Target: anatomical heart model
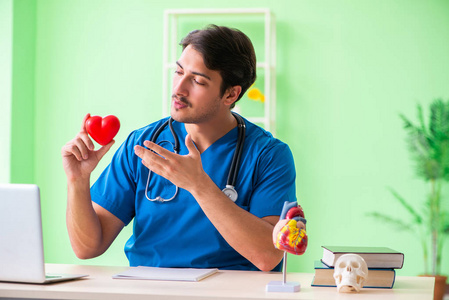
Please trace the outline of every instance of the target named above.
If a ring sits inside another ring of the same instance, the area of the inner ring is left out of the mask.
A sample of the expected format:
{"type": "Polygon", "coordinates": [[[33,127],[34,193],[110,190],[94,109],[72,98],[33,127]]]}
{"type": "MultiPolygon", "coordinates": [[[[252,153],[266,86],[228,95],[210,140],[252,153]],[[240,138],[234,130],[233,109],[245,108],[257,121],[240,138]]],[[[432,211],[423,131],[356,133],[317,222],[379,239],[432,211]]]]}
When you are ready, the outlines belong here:
{"type": "Polygon", "coordinates": [[[270,292],[297,292],[300,288],[300,284],[297,282],[286,282],[286,270],[287,252],[296,255],[301,255],[305,253],[307,246],[308,238],[306,232],[306,220],[302,208],[295,202],[289,202],[285,201],[280,218],[273,231],[273,244],[278,249],[284,251],[283,268],[283,281],[272,281],[267,285],[266,290],[270,292]]]}

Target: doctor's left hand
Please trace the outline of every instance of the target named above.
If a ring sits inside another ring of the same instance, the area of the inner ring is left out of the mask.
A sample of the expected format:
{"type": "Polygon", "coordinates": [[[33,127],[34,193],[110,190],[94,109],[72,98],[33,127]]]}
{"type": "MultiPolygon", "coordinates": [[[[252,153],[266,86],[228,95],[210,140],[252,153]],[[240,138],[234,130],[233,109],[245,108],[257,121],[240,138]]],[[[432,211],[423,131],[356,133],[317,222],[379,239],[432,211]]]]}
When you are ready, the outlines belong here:
{"type": "Polygon", "coordinates": [[[142,159],[142,163],[150,170],[168,180],[178,187],[188,190],[193,187],[194,184],[201,181],[207,174],[203,171],[200,153],[196,147],[188,134],[185,139],[185,143],[189,152],[187,155],[180,155],[172,152],[156,144],[146,140],[143,145],[149,149],[136,145],[134,148],[135,154],[142,159]]]}

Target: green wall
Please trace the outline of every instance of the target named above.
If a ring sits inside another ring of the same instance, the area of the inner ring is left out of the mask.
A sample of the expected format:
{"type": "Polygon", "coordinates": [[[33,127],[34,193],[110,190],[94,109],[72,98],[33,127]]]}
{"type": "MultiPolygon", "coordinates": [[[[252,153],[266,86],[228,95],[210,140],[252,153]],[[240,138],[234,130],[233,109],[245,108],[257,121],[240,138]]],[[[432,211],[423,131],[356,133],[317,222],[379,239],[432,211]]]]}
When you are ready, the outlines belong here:
{"type": "Polygon", "coordinates": [[[13,54],[12,75],[11,127],[11,164],[10,177],[12,182],[29,183],[35,182],[35,160],[36,156],[35,147],[35,140],[37,136],[35,124],[35,104],[38,100],[35,96],[35,75],[36,43],[36,1],[24,0],[17,1],[13,0],[13,27],[12,50],[13,54]]]}
{"type": "MultiPolygon", "coordinates": [[[[122,248],[132,229],[129,225],[104,256],[83,262],[75,257],[70,247],[65,226],[66,186],[60,155],[61,147],[78,132],[82,118],[87,113],[103,115],[114,114],[121,119],[122,127],[116,139],[120,144],[129,132],[161,117],[162,55],[163,10],[169,8],[268,7],[274,12],[277,23],[277,136],[290,145],[296,162],[298,199],[308,218],[309,249],[304,256],[289,256],[289,271],[313,272],[313,261],[322,257],[321,245],[347,245],[388,246],[406,253],[405,267],[398,271],[398,275],[416,275],[423,271],[418,238],[367,217],[366,212],[380,211],[407,216],[386,188],[393,187],[417,205],[427,194],[427,186],[415,177],[405,143],[405,135],[398,114],[403,113],[414,119],[417,102],[427,106],[437,96],[449,99],[449,5],[448,1],[388,0],[373,1],[325,0],[318,1],[276,0],[210,2],[197,0],[187,2],[179,0],[151,1],[50,0],[22,1],[15,0],[13,14],[16,19],[28,13],[28,22],[14,22],[14,42],[24,37],[17,32],[26,32],[29,58],[22,75],[15,73],[13,80],[23,81],[25,95],[13,98],[29,110],[13,109],[12,117],[21,127],[13,124],[11,172],[14,183],[33,181],[40,185],[42,192],[46,262],[127,265],[122,248]],[[31,10],[26,10],[22,3],[28,3],[31,10]]],[[[97,177],[113,154],[108,153],[93,176],[97,177]]],[[[449,256],[443,258],[443,272],[449,275],[449,256]]],[[[16,57],[13,61],[14,70],[19,73],[23,70],[15,67],[21,62],[16,57]]],[[[14,46],[14,55],[26,55],[14,46]]],[[[12,82],[16,96],[20,89],[12,82]]]]}

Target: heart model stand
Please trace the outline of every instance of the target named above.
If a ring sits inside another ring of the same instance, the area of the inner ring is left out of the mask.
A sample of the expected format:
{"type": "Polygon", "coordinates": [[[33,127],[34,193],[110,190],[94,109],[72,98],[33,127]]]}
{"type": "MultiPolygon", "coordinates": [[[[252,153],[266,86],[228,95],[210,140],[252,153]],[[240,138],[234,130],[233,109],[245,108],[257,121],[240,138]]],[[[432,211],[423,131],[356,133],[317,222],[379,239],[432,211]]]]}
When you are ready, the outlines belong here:
{"type": "Polygon", "coordinates": [[[304,254],[307,247],[308,238],[305,229],[306,220],[304,217],[304,213],[301,207],[295,202],[289,202],[285,201],[283,209],[280,218],[273,231],[273,243],[276,248],[284,251],[283,264],[283,281],[272,281],[267,284],[266,289],[267,292],[298,292],[300,289],[300,282],[287,282],[286,278],[287,276],[287,252],[296,255],[300,255],[304,254]]]}

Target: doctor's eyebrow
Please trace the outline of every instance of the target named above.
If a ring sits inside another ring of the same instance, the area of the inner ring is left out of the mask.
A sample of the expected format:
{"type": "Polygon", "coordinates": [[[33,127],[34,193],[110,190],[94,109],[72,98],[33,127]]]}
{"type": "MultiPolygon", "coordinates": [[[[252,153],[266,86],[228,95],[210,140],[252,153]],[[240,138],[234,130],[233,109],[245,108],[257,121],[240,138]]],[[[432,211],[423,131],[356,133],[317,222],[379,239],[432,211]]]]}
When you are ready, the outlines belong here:
{"type": "MultiPolygon", "coordinates": [[[[209,80],[211,80],[211,78],[207,75],[203,73],[199,72],[197,72],[193,71],[192,74],[200,76],[205,78],[209,80]]],[[[176,62],[176,63],[180,68],[184,70],[183,66],[177,61],[176,62]]]]}

